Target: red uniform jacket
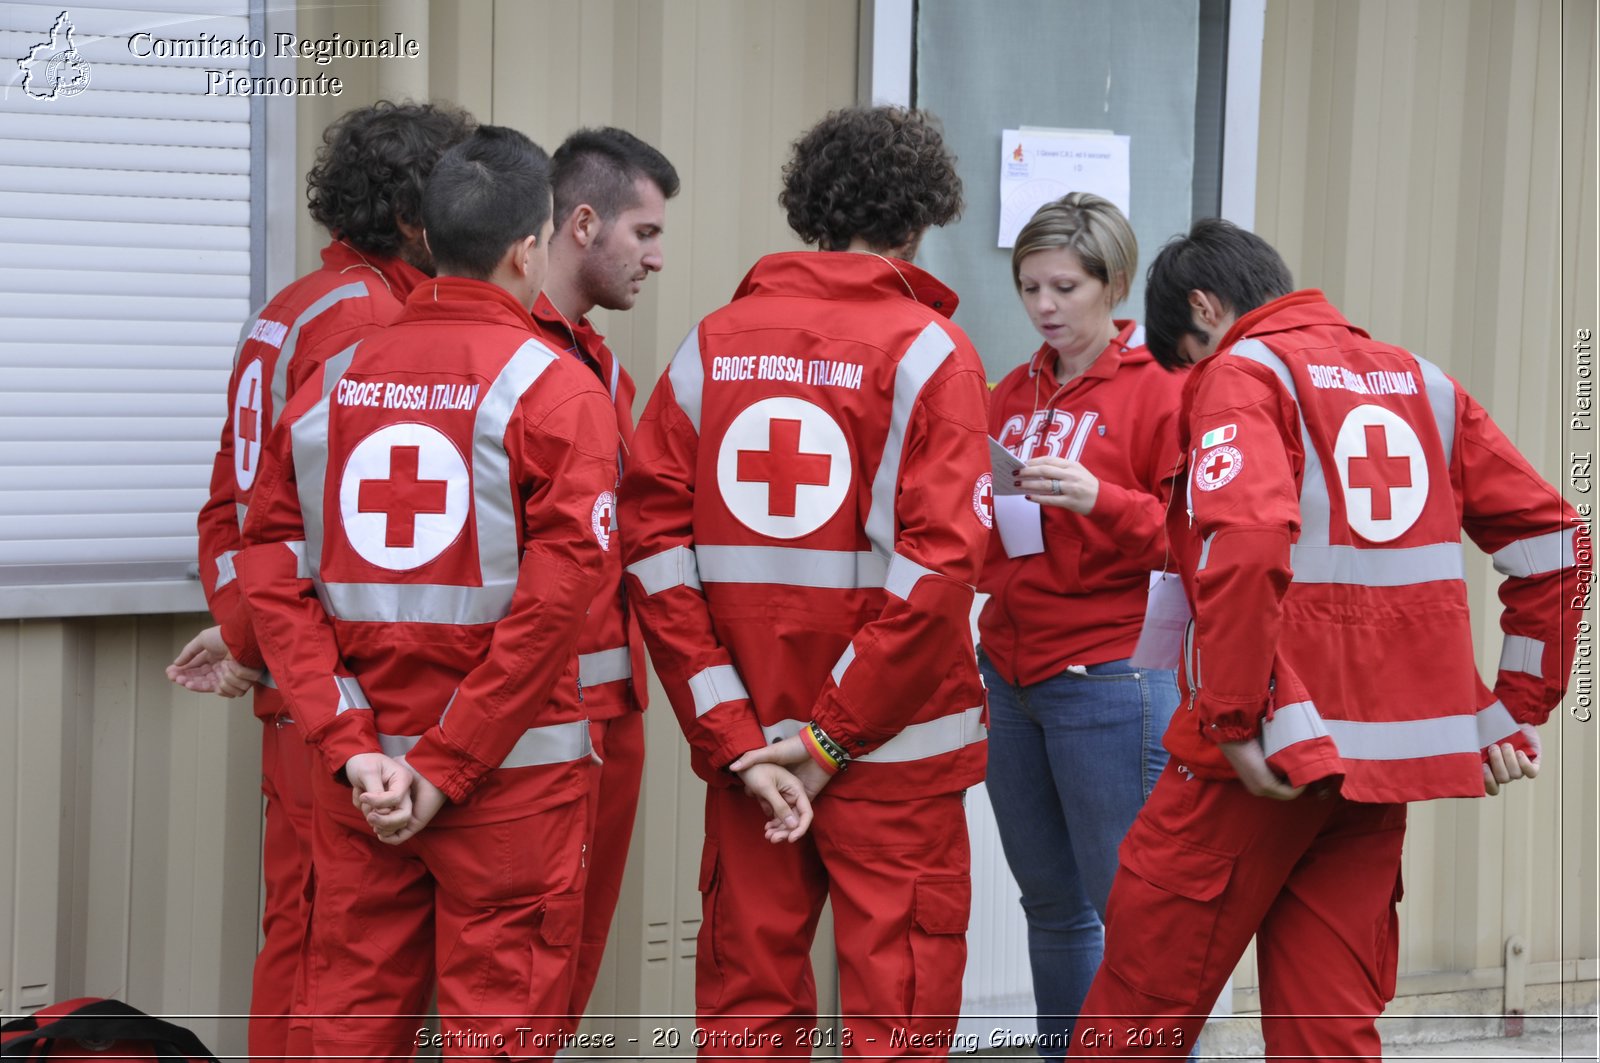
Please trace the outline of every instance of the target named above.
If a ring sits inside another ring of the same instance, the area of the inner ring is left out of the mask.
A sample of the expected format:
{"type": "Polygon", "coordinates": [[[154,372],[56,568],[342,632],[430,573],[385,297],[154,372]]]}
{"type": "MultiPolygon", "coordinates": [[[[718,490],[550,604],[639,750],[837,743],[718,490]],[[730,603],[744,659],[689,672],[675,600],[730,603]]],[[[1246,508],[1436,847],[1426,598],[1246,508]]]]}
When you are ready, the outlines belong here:
{"type": "MultiPolygon", "coordinates": [[[[221,623],[238,605],[233,560],[241,546],[241,532],[267,440],[288,399],[322,361],[397,317],[405,298],[424,275],[401,260],[365,255],[337,239],[322,250],[322,267],[286,287],[244,326],[227,391],[228,411],[213,466],[210,494],[198,517],[200,577],[211,613],[221,623]]],[[[255,691],[254,711],[265,720],[276,716],[282,705],[269,675],[255,691]]]]}
{"type": "Polygon", "coordinates": [[[981,779],[985,761],[984,703],[967,619],[987,533],[989,466],[984,435],[986,393],[981,365],[964,334],[945,319],[957,303],[954,294],[914,266],[859,253],[798,252],[767,256],[752,269],[729,304],[692,329],[660,382],[640,424],[623,493],[628,586],[656,666],[690,744],[696,773],[718,786],[737,782],[724,768],[737,756],[815,722],[856,759],[829,787],[830,794],[888,800],[956,791],[981,779]]]}
{"type": "Polygon", "coordinates": [[[574,645],[609,543],[600,523],[615,480],[616,429],[609,399],[590,373],[535,340],[528,315],[506,291],[485,282],[443,277],[418,286],[395,325],[325,363],[321,377],[296,395],[272,446],[236,565],[252,623],[225,623],[224,636],[239,655],[253,630],[302,731],[336,773],[353,754],[380,750],[405,759],[456,803],[441,815],[481,819],[517,816],[585,793],[590,756],[589,729],[579,698],[574,645]]]}
{"type": "Polygon", "coordinates": [[[1187,486],[1169,510],[1169,527],[1195,617],[1184,668],[1185,702],[1168,731],[1167,745],[1177,762],[1203,775],[1231,775],[1216,743],[1260,735],[1271,765],[1295,784],[1341,774],[1346,798],[1377,803],[1483,795],[1480,750],[1514,732],[1517,722],[1542,723],[1565,689],[1579,614],[1572,601],[1587,548],[1573,511],[1516,451],[1479,405],[1436,366],[1353,327],[1317,291],[1299,291],[1243,317],[1186,383],[1180,437],[1187,456],[1187,486]],[[1507,578],[1500,588],[1505,644],[1493,693],[1476,673],[1460,535],[1464,530],[1507,578]]]}
{"type": "MultiPolygon", "coordinates": [[[[590,608],[577,646],[585,710],[592,720],[610,719],[632,711],[641,711],[648,704],[643,640],[636,617],[630,613],[622,583],[621,548],[606,553],[601,585],[590,608]]],[[[632,409],[635,383],[585,317],[569,324],[542,292],[532,309],[536,334],[553,350],[564,352],[596,373],[612,398],[621,445],[617,457],[618,489],[626,457],[632,445],[634,430],[632,409]]],[[[613,505],[608,534],[617,535],[616,511],[613,505]]]]}
{"type": "Polygon", "coordinates": [[[1048,456],[1079,461],[1100,481],[1094,508],[1086,516],[1055,507],[1041,507],[1045,550],[1013,559],[1007,555],[998,532],[991,536],[979,590],[990,595],[980,618],[981,645],[994,667],[1011,682],[1030,686],[1058,674],[1071,665],[1097,664],[1130,657],[1138,640],[1145,611],[1150,571],[1165,569],[1168,559],[1163,513],[1178,463],[1176,419],[1184,374],[1168,372],[1155,363],[1133,321],[1123,321],[1116,338],[1081,375],[1062,386],[1055,376],[1057,353],[1046,344],[1003,379],[990,397],[990,434],[1023,461],[1048,456]]]}

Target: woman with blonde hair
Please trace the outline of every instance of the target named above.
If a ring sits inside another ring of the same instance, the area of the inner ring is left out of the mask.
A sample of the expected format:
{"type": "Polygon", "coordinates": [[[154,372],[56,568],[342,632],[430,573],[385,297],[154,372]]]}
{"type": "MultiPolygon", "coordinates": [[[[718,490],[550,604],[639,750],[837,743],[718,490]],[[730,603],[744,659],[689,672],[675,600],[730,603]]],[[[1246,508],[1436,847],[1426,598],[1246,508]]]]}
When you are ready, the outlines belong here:
{"type": "Polygon", "coordinates": [[[1008,863],[1018,882],[1027,923],[1042,1057],[1063,1057],[1076,1015],[1101,958],[1105,909],[1121,840],[1167,760],[1160,740],[1178,700],[1174,673],[1129,664],[1142,624],[1152,571],[1166,567],[1163,509],[1177,459],[1176,420],[1182,377],[1155,364],[1134,321],[1113,320],[1112,308],[1127,297],[1137,263],[1137,241],[1123,213],[1102,197],[1078,192],[1042,206],[1019,234],[1012,255],[1013,277],[1025,311],[1044,343],[997,385],[991,400],[990,431],[1026,464],[1018,479],[1027,496],[997,496],[997,533],[992,536],[979,590],[991,595],[980,616],[981,664],[990,702],[988,786],[1008,863]]]}

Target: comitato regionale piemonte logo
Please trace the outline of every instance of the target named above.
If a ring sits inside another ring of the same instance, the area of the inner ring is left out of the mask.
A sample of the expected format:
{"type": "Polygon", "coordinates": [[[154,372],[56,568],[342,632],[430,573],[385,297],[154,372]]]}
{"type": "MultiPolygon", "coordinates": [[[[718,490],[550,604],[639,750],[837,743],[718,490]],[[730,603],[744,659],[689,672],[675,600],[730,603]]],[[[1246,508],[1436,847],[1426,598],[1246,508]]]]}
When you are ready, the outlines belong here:
{"type": "Polygon", "coordinates": [[[89,88],[91,68],[77,50],[73,37],[74,27],[69,11],[61,11],[50,30],[49,39],[34,45],[17,63],[23,74],[22,88],[29,97],[42,100],[74,97],[89,88]]]}

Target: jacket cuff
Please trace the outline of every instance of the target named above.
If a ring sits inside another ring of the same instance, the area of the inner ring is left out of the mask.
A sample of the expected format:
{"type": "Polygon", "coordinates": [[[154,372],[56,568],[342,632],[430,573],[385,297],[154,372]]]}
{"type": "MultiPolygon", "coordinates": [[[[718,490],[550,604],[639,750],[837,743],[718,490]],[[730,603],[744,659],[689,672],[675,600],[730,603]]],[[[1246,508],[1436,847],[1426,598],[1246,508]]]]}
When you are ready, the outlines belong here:
{"type": "Polygon", "coordinates": [[[370,710],[350,710],[340,715],[309,739],[318,748],[331,775],[343,783],[348,781],[344,775],[344,766],[350,758],[359,754],[381,752],[373,715],[370,710]]]}
{"type": "Polygon", "coordinates": [[[1109,528],[1114,528],[1126,519],[1135,502],[1136,493],[1121,485],[1108,482],[1102,478],[1098,484],[1095,502],[1088,514],[1089,518],[1097,524],[1109,528]]]}
{"type": "Polygon", "coordinates": [[[820,729],[843,748],[847,755],[853,758],[870,752],[894,735],[865,725],[838,688],[830,685],[814,707],[813,720],[820,729]]]}
{"type": "Polygon", "coordinates": [[[493,768],[470,754],[451,745],[436,725],[425,733],[405,758],[407,765],[421,774],[437,787],[453,803],[460,803],[466,800],[483,779],[493,768]]]}
{"type": "Polygon", "coordinates": [[[1208,739],[1215,743],[1246,741],[1255,738],[1260,734],[1266,699],[1264,696],[1241,704],[1218,703],[1202,690],[1196,700],[1196,709],[1204,723],[1203,732],[1208,739]]]}
{"type": "Polygon", "coordinates": [[[259,644],[256,639],[248,611],[242,596],[236,596],[233,608],[220,624],[220,634],[230,653],[239,664],[246,667],[259,669],[264,667],[264,661],[259,644]]]}
{"type": "MultiPolygon", "coordinates": [[[[715,744],[709,753],[712,768],[718,771],[725,771],[731,763],[747,752],[766,746],[768,742],[756,719],[748,701],[736,702],[743,710],[736,722],[714,731],[706,729],[715,744]]],[[[728,706],[724,704],[713,711],[723,712],[728,706]]]]}

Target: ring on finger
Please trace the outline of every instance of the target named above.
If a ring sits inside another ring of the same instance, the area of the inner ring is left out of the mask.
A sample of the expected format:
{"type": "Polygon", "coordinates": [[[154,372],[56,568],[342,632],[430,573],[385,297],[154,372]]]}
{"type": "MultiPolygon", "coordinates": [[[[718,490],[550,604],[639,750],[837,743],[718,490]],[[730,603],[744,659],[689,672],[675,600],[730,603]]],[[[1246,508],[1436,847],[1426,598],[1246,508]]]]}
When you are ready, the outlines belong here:
{"type": "Polygon", "coordinates": [[[1052,489],[1052,495],[1061,495],[1061,481],[1058,479],[1051,479],[1052,489]]]}

